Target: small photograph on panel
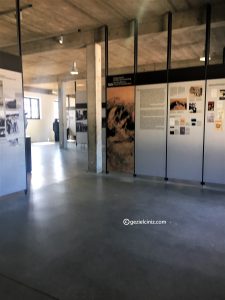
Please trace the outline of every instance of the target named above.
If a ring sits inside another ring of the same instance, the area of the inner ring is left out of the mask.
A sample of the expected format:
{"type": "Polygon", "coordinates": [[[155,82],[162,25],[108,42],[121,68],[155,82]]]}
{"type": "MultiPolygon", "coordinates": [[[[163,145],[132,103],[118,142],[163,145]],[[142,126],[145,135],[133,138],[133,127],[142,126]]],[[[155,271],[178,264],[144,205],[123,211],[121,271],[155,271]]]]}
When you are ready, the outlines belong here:
{"type": "Polygon", "coordinates": [[[216,118],[217,120],[221,120],[221,122],[224,118],[224,111],[222,109],[218,110],[217,108],[216,118]]]}
{"type": "Polygon", "coordinates": [[[215,104],[214,101],[209,101],[208,104],[208,111],[214,111],[215,104]]]}
{"type": "Polygon", "coordinates": [[[187,110],[187,98],[179,98],[175,99],[170,99],[170,111],[181,110],[187,110]]]}
{"type": "Polygon", "coordinates": [[[0,138],[4,138],[5,136],[5,128],[0,128],[0,138]]]}
{"type": "Polygon", "coordinates": [[[190,128],[188,127],[185,128],[185,133],[186,135],[190,135],[190,128]]]}
{"type": "Polygon", "coordinates": [[[171,117],[170,117],[169,121],[170,119],[170,127],[174,127],[175,125],[175,118],[171,117]]]}
{"type": "Polygon", "coordinates": [[[186,119],[183,117],[181,117],[180,120],[180,124],[178,125],[182,126],[185,126],[186,122],[186,119]]]}
{"type": "Polygon", "coordinates": [[[8,142],[10,146],[16,146],[20,143],[19,142],[18,138],[13,138],[15,139],[9,139],[8,142]]]}
{"type": "Polygon", "coordinates": [[[219,95],[219,100],[225,100],[225,89],[221,89],[219,95]]]}
{"type": "Polygon", "coordinates": [[[17,103],[16,99],[5,99],[5,103],[6,109],[16,109],[17,107],[17,103]]]}
{"type": "Polygon", "coordinates": [[[180,127],[180,135],[185,135],[185,127],[180,127]]]}
{"type": "Polygon", "coordinates": [[[196,103],[189,103],[189,112],[192,113],[196,113],[197,111],[197,107],[196,103]]]}
{"type": "Polygon", "coordinates": [[[87,120],[87,110],[79,109],[77,109],[76,112],[76,120],[78,121],[83,120],[87,120]]]}
{"type": "Polygon", "coordinates": [[[218,89],[214,88],[212,88],[211,91],[211,97],[213,98],[217,98],[218,96],[218,89]]]}
{"type": "Polygon", "coordinates": [[[179,126],[180,124],[180,123],[179,119],[176,119],[175,122],[175,126],[179,126]]]}
{"type": "Polygon", "coordinates": [[[207,118],[207,122],[210,123],[214,123],[214,113],[209,113],[211,114],[208,114],[207,118]]]}
{"type": "Polygon", "coordinates": [[[19,118],[19,113],[15,113],[11,114],[6,114],[6,130],[8,135],[14,134],[18,134],[19,132],[18,122],[19,118]]]}
{"type": "Polygon", "coordinates": [[[191,86],[189,91],[190,97],[201,97],[202,95],[203,90],[201,86],[191,86]]]}
{"type": "Polygon", "coordinates": [[[5,127],[5,118],[0,116],[0,127],[5,127]]]}
{"type": "Polygon", "coordinates": [[[82,122],[76,122],[76,132],[87,132],[87,124],[86,124],[82,122]]]}
{"type": "Polygon", "coordinates": [[[218,119],[220,120],[215,120],[215,129],[218,131],[222,131],[223,129],[222,124],[222,120],[218,119]]]}

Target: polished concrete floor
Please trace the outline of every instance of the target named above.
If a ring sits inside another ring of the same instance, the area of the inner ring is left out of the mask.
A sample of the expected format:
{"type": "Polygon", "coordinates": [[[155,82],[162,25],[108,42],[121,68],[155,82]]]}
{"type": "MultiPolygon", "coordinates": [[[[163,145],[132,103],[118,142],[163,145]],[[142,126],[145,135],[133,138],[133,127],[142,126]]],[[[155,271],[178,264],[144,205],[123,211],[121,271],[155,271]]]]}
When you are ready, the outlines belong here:
{"type": "Polygon", "coordinates": [[[26,195],[20,193],[0,198],[0,299],[43,300],[53,299],[68,300],[225,300],[225,192],[193,186],[155,182],[137,178],[90,174],[86,172],[87,153],[85,149],[75,149],[60,151],[55,144],[33,145],[33,171],[30,192],[26,195]],[[167,220],[167,225],[122,225],[125,218],[132,220],[167,220]]]}

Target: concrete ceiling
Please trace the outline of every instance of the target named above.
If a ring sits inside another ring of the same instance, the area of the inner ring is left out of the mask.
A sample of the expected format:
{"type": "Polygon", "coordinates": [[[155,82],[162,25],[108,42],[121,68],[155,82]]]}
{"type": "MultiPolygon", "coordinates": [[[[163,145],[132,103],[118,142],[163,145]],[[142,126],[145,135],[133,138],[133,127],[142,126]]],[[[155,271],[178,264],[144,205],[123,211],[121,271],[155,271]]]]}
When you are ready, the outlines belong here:
{"type": "MultiPolygon", "coordinates": [[[[67,81],[72,79],[69,73],[73,61],[77,61],[77,66],[80,72],[77,78],[82,79],[86,78],[86,45],[96,41],[101,43],[103,51],[102,60],[104,64],[104,33],[102,28],[105,24],[109,26],[109,67],[111,75],[123,72],[132,72],[133,54],[132,19],[137,18],[139,23],[139,55],[138,60],[139,70],[149,70],[164,69],[166,65],[167,29],[167,11],[173,11],[173,28],[172,67],[198,65],[202,63],[198,60],[204,48],[205,29],[204,22],[205,19],[203,6],[207,2],[203,0],[114,0],[48,0],[44,1],[36,0],[21,0],[22,14],[21,27],[22,31],[24,82],[26,86],[51,88],[56,89],[58,79],[67,81]],[[58,43],[58,38],[62,34],[64,38],[63,46],[58,43]],[[28,4],[32,4],[32,8],[25,9],[28,4]]],[[[16,53],[16,26],[14,8],[15,10],[15,0],[0,0],[0,50],[9,52],[16,53]]],[[[225,46],[225,5],[224,0],[211,1],[212,9],[211,57],[213,63],[222,62],[222,51],[225,46]]]]}

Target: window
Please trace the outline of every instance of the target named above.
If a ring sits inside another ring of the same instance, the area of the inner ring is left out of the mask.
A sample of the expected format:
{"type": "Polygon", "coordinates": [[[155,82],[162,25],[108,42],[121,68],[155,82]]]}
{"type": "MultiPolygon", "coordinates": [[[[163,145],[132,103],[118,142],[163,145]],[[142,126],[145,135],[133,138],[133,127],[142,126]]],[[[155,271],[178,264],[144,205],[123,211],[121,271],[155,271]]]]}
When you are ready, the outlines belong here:
{"type": "Polygon", "coordinates": [[[59,111],[58,107],[59,103],[58,105],[58,100],[56,101],[54,101],[54,119],[58,119],[59,117],[59,111]]]}
{"type": "Polygon", "coordinates": [[[24,100],[24,108],[26,115],[27,119],[40,119],[40,102],[38,98],[33,98],[25,97],[24,100]]]}

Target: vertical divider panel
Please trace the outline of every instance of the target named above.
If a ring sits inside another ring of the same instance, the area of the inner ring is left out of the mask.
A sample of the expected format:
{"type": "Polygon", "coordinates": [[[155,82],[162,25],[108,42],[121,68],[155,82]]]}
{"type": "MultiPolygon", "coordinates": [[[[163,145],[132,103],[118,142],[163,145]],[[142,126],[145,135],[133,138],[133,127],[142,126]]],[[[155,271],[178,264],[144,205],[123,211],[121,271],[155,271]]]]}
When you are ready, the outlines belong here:
{"type": "Polygon", "coordinates": [[[136,174],[161,177],[165,176],[166,143],[166,115],[167,111],[166,100],[166,95],[167,84],[157,84],[153,85],[136,86],[136,106],[135,145],[136,161],[135,159],[136,174]]]}
{"type": "Polygon", "coordinates": [[[202,144],[203,138],[204,116],[204,100],[205,86],[204,81],[194,81],[192,82],[187,82],[171,83],[169,86],[168,125],[168,179],[175,179],[197,181],[202,182],[202,144]]]}
{"type": "Polygon", "coordinates": [[[210,183],[225,184],[225,79],[208,80],[207,85],[206,117],[205,140],[204,175],[204,181],[210,183]]]}

